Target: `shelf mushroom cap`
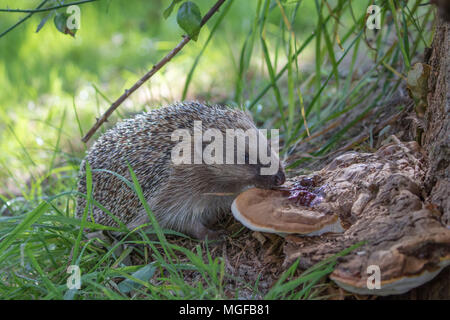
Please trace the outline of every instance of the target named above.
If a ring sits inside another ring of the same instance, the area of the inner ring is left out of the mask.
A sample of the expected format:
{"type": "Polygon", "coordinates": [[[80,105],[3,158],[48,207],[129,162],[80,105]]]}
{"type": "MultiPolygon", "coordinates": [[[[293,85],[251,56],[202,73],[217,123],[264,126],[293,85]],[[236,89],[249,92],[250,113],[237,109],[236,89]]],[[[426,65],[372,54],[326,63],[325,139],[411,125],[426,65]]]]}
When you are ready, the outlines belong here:
{"type": "Polygon", "coordinates": [[[235,218],[248,228],[255,231],[274,233],[282,235],[289,234],[298,234],[310,236],[319,235],[329,232],[342,233],[344,230],[341,225],[340,219],[336,214],[321,210],[314,208],[297,205],[286,196],[285,192],[277,190],[269,190],[253,188],[242,193],[233,201],[231,209],[235,218]]]}
{"type": "Polygon", "coordinates": [[[401,239],[399,243],[390,247],[388,245],[385,250],[380,250],[365,254],[366,257],[361,257],[361,261],[356,261],[355,257],[334,270],[330,277],[334,281],[341,287],[346,290],[357,294],[370,295],[374,294],[382,296],[397,294],[402,294],[431,280],[441,271],[446,267],[450,265],[450,240],[448,232],[442,232],[435,228],[435,233],[430,235],[423,235],[418,238],[411,237],[411,239],[401,239]],[[368,268],[378,266],[379,270],[379,280],[378,287],[373,286],[375,278],[369,279],[370,276],[376,276],[374,271],[368,268]],[[427,246],[423,246],[423,242],[438,249],[439,252],[431,252],[427,250],[427,246]],[[358,271],[361,265],[366,265],[368,272],[362,274],[358,271]],[[373,263],[379,263],[379,265],[371,264],[373,263]],[[367,285],[370,282],[372,286],[367,285]]]}
{"type": "Polygon", "coordinates": [[[341,278],[337,275],[332,274],[330,277],[337,285],[350,292],[362,295],[377,295],[381,296],[396,295],[405,293],[412,289],[422,285],[433,279],[436,276],[446,267],[450,264],[450,260],[442,260],[438,267],[433,270],[426,270],[419,274],[400,277],[386,281],[381,281],[378,288],[370,288],[365,284],[360,283],[354,279],[345,278],[341,278]]]}

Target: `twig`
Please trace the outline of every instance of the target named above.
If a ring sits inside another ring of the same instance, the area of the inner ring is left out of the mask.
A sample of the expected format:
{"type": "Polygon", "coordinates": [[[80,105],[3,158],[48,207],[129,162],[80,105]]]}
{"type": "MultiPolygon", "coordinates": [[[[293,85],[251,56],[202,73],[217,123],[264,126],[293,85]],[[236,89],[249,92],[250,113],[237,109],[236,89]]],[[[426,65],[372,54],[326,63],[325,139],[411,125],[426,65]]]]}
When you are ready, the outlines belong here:
{"type": "MultiPolygon", "coordinates": [[[[184,35],[182,41],[171,51],[162,59],[156,64],[140,79],[129,89],[124,92],[106,111],[96,122],[93,126],[82,139],[83,142],[86,143],[98,129],[119,106],[135,91],[140,87],[141,87],[143,83],[149,79],[167,63],[191,40],[188,36],[184,35]]],[[[201,22],[202,27],[220,7],[226,0],[218,0],[217,2],[208,12],[203,18],[201,22]]]]}
{"type": "MultiPolygon", "coordinates": [[[[43,6],[41,5],[39,6],[35,9],[4,9],[0,8],[0,12],[21,13],[31,13],[31,14],[39,12],[51,11],[52,10],[70,6],[73,5],[77,5],[90,2],[99,1],[97,0],[80,0],[82,1],[77,1],[65,4],[63,4],[56,6],[44,8],[40,8],[43,6]]],[[[43,2],[45,3],[47,0],[43,2]]]]}
{"type": "MultiPolygon", "coordinates": [[[[20,20],[15,24],[10,27],[0,34],[0,38],[2,37],[15,28],[32,16],[34,13],[35,12],[31,12],[20,20]]],[[[35,8],[37,9],[41,8],[48,0],[44,0],[35,8]]]]}

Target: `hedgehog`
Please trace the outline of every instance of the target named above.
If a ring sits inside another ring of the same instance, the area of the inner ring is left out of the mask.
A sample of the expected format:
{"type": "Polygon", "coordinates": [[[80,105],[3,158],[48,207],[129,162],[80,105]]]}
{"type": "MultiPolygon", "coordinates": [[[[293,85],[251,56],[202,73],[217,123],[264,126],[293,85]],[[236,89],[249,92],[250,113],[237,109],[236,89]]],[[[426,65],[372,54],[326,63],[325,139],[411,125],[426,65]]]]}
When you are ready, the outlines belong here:
{"type": "MultiPolygon", "coordinates": [[[[184,130],[191,134],[195,133],[195,121],[201,121],[201,130],[214,129],[225,135],[228,129],[239,130],[257,129],[250,114],[242,110],[221,105],[215,105],[193,101],[176,103],[168,106],[142,113],[120,122],[100,136],[87,153],[80,166],[78,185],[78,192],[86,195],[86,160],[92,169],[92,197],[131,230],[149,222],[148,214],[135,192],[119,176],[131,180],[128,164],[133,169],[149,207],[162,228],[176,231],[198,239],[216,239],[225,232],[211,228],[221,215],[230,211],[231,203],[238,194],[250,187],[256,187],[269,189],[283,184],[285,180],[284,168],[277,155],[267,142],[267,153],[276,161],[278,166],[273,174],[261,174],[261,169],[269,165],[261,163],[259,155],[253,163],[249,159],[250,150],[254,147],[246,140],[244,163],[236,161],[230,163],[174,163],[172,154],[179,141],[174,141],[172,135],[175,130],[184,130]]],[[[97,206],[93,205],[87,219],[106,226],[119,226],[114,219],[97,206]]],[[[77,196],[76,217],[82,217],[86,203],[85,197],[77,196]]],[[[205,150],[205,142],[201,141],[201,151],[205,150]]],[[[258,141],[265,138],[258,134],[258,141]]],[[[232,149],[237,152],[235,144],[232,149]]],[[[236,152],[233,159],[236,160],[236,152]]]]}

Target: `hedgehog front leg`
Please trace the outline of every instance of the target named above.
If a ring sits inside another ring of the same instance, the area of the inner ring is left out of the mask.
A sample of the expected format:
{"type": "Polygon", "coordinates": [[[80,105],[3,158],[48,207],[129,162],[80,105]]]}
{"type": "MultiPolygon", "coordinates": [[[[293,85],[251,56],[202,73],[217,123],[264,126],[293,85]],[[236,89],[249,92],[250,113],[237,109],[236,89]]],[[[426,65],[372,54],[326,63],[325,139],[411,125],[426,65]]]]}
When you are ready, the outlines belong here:
{"type": "MultiPolygon", "coordinates": [[[[170,212],[163,211],[164,213],[163,215],[157,214],[161,211],[155,210],[157,220],[160,222],[161,227],[169,229],[180,232],[189,236],[196,239],[203,240],[207,239],[211,240],[220,238],[222,232],[213,230],[207,227],[202,215],[198,210],[194,210],[185,208],[179,208],[170,212]]],[[[192,208],[189,203],[189,208],[192,208]]]]}
{"type": "Polygon", "coordinates": [[[208,239],[209,240],[215,240],[220,238],[223,234],[223,232],[207,228],[203,223],[199,222],[193,224],[186,228],[185,233],[186,233],[193,237],[197,239],[204,240],[208,239]]]}

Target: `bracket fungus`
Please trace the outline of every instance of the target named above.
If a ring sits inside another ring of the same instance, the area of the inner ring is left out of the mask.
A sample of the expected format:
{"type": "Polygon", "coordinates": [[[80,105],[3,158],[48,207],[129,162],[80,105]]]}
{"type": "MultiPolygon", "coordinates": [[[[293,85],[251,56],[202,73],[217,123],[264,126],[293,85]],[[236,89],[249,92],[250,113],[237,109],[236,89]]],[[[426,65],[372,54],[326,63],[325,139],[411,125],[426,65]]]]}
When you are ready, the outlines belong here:
{"type": "Polygon", "coordinates": [[[320,206],[323,196],[320,188],[314,188],[314,179],[302,179],[302,180],[288,182],[284,187],[277,190],[266,190],[255,188],[249,189],[238,196],[234,201],[231,208],[233,214],[236,219],[251,230],[264,232],[275,233],[282,235],[291,234],[298,234],[310,236],[318,235],[329,232],[343,232],[340,219],[337,215],[329,211],[326,206],[320,206]]]}
{"type": "MultiPolygon", "coordinates": [[[[430,280],[444,268],[450,264],[450,228],[445,223],[441,213],[436,206],[429,202],[423,186],[426,170],[426,158],[417,142],[402,143],[396,138],[393,143],[384,146],[374,153],[349,152],[338,157],[321,170],[306,177],[312,177],[317,185],[322,186],[323,201],[310,207],[290,203],[286,191],[250,189],[239,196],[233,204],[233,215],[245,225],[255,230],[288,233],[302,233],[319,236],[305,237],[292,234],[286,236],[284,247],[285,267],[299,258],[299,267],[305,269],[359,242],[364,242],[361,246],[348,254],[338,259],[330,278],[339,286],[348,291],[359,294],[380,295],[402,294],[430,280]],[[333,225],[333,221],[338,221],[343,228],[342,233],[326,228],[333,225]],[[292,223],[297,212],[301,216],[300,223],[292,223]],[[297,225],[305,232],[293,232],[297,225]]],[[[295,177],[292,181],[298,181],[304,177],[295,177]]]]}

